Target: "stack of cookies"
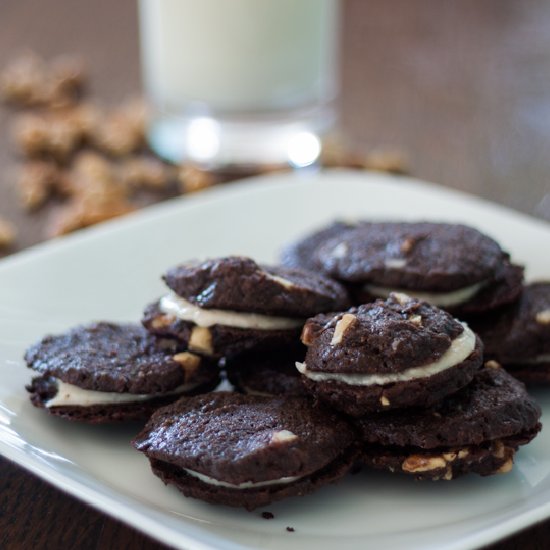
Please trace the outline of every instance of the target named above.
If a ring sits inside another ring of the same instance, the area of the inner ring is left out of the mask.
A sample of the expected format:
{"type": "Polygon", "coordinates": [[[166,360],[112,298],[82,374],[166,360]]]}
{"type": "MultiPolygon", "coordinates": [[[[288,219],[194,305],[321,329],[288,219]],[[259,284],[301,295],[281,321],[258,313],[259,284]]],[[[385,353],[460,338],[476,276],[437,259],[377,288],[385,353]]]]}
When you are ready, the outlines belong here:
{"type": "Polygon", "coordinates": [[[282,254],[282,265],[312,269],[341,282],[348,290],[354,303],[358,305],[371,302],[374,298],[387,298],[391,292],[403,293],[444,309],[466,321],[481,338],[485,346],[485,358],[496,360],[525,383],[550,382],[550,281],[523,284],[523,267],[511,262],[509,256],[496,241],[473,228],[464,225],[439,223],[365,222],[335,222],[286,247],[282,254]]]}
{"type": "Polygon", "coordinates": [[[75,328],[64,334],[53,336],[48,336],[27,350],[25,357],[28,366],[39,373],[27,387],[33,405],[47,410],[50,414],[72,420],[84,421],[90,423],[107,423],[118,421],[141,420],[148,417],[158,408],[184,395],[193,395],[214,389],[221,382],[216,362],[189,352],[174,340],[155,338],[139,325],[101,322],[75,328]]]}
{"type": "Polygon", "coordinates": [[[133,419],[150,419],[132,444],[149,458],[154,473],[189,496],[212,502],[251,509],[288,496],[302,495],[341,478],[359,464],[424,479],[452,479],[470,472],[486,475],[510,471],[517,448],[531,440],[540,430],[540,408],[525,390],[525,386],[501,368],[497,360],[519,372],[533,364],[537,373],[550,371],[550,302],[547,284],[523,287],[523,272],[493,240],[472,228],[459,225],[425,223],[335,223],[285,248],[281,266],[260,265],[250,258],[233,256],[185,263],[165,272],[166,294],[146,308],[141,326],[100,323],[79,327],[61,336],[48,336],[27,351],[27,364],[40,374],[28,387],[33,404],[61,417],[97,423],[133,419]],[[235,391],[211,391],[226,377],[235,391]],[[536,324],[522,337],[528,316],[536,324]],[[484,363],[484,338],[490,360],[484,363]],[[498,346],[501,339],[511,339],[510,345],[498,346]]]}

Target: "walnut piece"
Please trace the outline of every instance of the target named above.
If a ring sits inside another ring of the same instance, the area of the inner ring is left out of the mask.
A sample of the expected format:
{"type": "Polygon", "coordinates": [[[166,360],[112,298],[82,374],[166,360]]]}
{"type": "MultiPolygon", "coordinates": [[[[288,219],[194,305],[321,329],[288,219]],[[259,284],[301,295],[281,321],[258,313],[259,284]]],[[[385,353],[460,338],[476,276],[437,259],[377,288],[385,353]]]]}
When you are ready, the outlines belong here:
{"type": "Polygon", "coordinates": [[[139,150],[144,146],[145,133],[148,115],[148,111],[144,102],[140,100],[130,100],[105,115],[100,125],[95,128],[91,138],[94,144],[103,152],[111,156],[122,157],[139,150]]]}
{"type": "Polygon", "coordinates": [[[285,443],[297,440],[298,436],[292,432],[288,430],[280,430],[274,432],[271,437],[270,443],[275,444],[285,443]]]}
{"type": "Polygon", "coordinates": [[[201,362],[200,357],[194,354],[187,352],[182,352],[173,356],[173,360],[181,365],[185,373],[185,381],[187,382],[191,379],[198,368],[201,362]]]}
{"type": "Polygon", "coordinates": [[[84,228],[130,213],[136,209],[130,203],[119,201],[113,202],[107,199],[105,202],[98,201],[94,198],[93,200],[71,200],[68,205],[58,211],[53,220],[49,233],[52,237],[63,235],[84,228]]]}
{"type": "Polygon", "coordinates": [[[172,315],[164,314],[158,316],[154,318],[151,324],[152,328],[157,329],[165,328],[173,323],[177,319],[172,315]]]}
{"type": "Polygon", "coordinates": [[[21,201],[25,209],[29,210],[33,210],[44,204],[56,187],[57,182],[61,179],[61,173],[55,162],[36,160],[23,164],[17,181],[17,185],[21,201]]]}
{"type": "Polygon", "coordinates": [[[118,114],[114,114],[105,118],[103,122],[96,131],[93,137],[95,145],[103,152],[113,156],[125,156],[139,149],[142,144],[141,136],[134,129],[132,125],[123,115],[118,114]]]}
{"type": "Polygon", "coordinates": [[[404,152],[394,149],[385,149],[382,148],[373,150],[367,154],[364,160],[363,169],[372,170],[400,174],[404,174],[408,172],[408,164],[406,156],[404,152]]]}
{"type": "Polygon", "coordinates": [[[17,232],[15,226],[10,222],[4,218],[0,217],[0,249],[9,248],[15,241],[17,232]]]}
{"type": "Polygon", "coordinates": [[[191,193],[203,190],[217,184],[219,181],[215,174],[191,164],[184,164],[178,169],[177,177],[179,188],[181,193],[191,193]]]}
{"type": "Polygon", "coordinates": [[[67,121],[73,128],[83,141],[90,142],[98,126],[102,123],[103,117],[102,111],[96,106],[90,103],[80,103],[74,106],[56,110],[55,115],[67,121]]]}
{"type": "Polygon", "coordinates": [[[442,479],[448,481],[453,479],[452,468],[448,467],[445,474],[442,479]]]}
{"type": "Polygon", "coordinates": [[[301,337],[301,342],[306,346],[310,346],[314,341],[317,336],[317,331],[312,324],[306,323],[302,330],[301,337]]]}
{"type": "Polygon", "coordinates": [[[407,254],[414,248],[416,241],[414,238],[410,237],[404,239],[400,246],[400,250],[403,254],[407,254]]]}
{"type": "Polygon", "coordinates": [[[291,281],[283,277],[275,275],[270,274],[266,272],[264,272],[264,276],[268,279],[274,282],[287,289],[292,289],[296,288],[296,284],[291,281]]]}
{"type": "Polygon", "coordinates": [[[210,330],[206,327],[199,327],[197,326],[193,328],[189,341],[189,349],[208,355],[213,355],[212,336],[210,330]]]}
{"type": "Polygon", "coordinates": [[[31,157],[41,155],[49,155],[60,161],[64,161],[82,144],[82,135],[77,125],[62,113],[46,113],[42,114],[24,114],[19,116],[14,125],[13,130],[14,141],[24,155],[31,157]]]}
{"type": "Polygon", "coordinates": [[[513,467],[513,459],[509,458],[506,462],[501,465],[494,473],[502,474],[507,473],[511,471],[513,467]]]}
{"type": "Polygon", "coordinates": [[[546,309],[537,313],[535,317],[537,323],[547,325],[545,324],[550,324],[550,309],[546,309]]]}
{"type": "Polygon", "coordinates": [[[447,463],[443,457],[426,457],[419,455],[411,455],[403,462],[402,467],[404,471],[412,473],[430,471],[442,468],[445,468],[447,463]]]}
{"type": "Polygon", "coordinates": [[[64,55],[53,59],[51,63],[47,63],[33,52],[25,52],[10,63],[0,75],[0,93],[5,100],[23,106],[42,106],[53,107],[73,104],[79,99],[86,80],[86,73],[83,61],[80,57],[64,55]]]}
{"type": "Polygon", "coordinates": [[[337,323],[335,327],[334,333],[332,339],[330,343],[332,345],[336,345],[340,344],[343,338],[346,331],[356,320],[356,316],[349,313],[345,313],[342,317],[337,323]]]}
{"type": "Polygon", "coordinates": [[[0,92],[4,100],[25,106],[31,106],[42,103],[43,98],[43,85],[45,74],[45,68],[41,59],[35,54],[31,52],[25,52],[7,65],[0,75],[0,92]]]}
{"type": "Polygon", "coordinates": [[[383,407],[387,407],[390,406],[390,400],[384,395],[383,394],[380,398],[380,402],[383,407]]]}
{"type": "Polygon", "coordinates": [[[494,442],[494,445],[493,456],[497,458],[504,458],[505,454],[505,447],[503,443],[498,440],[494,442]]]}
{"type": "Polygon", "coordinates": [[[172,177],[172,172],[170,168],[160,160],[147,157],[135,157],[124,160],[119,166],[117,172],[119,178],[124,185],[131,189],[135,189],[139,188],[157,191],[166,189],[172,177]]]}
{"type": "Polygon", "coordinates": [[[417,326],[422,326],[422,319],[421,315],[415,314],[417,315],[411,315],[408,319],[411,323],[417,326]]]}
{"type": "Polygon", "coordinates": [[[322,166],[327,167],[338,167],[355,168],[360,169],[364,168],[364,155],[359,154],[351,150],[344,145],[342,139],[335,136],[325,138],[322,148],[320,160],[322,166]]]}
{"type": "Polygon", "coordinates": [[[47,79],[45,85],[47,101],[51,106],[68,105],[75,102],[79,99],[87,79],[85,63],[81,57],[72,55],[62,55],[53,59],[48,68],[47,79]]]}
{"type": "Polygon", "coordinates": [[[401,306],[404,306],[408,304],[412,299],[411,297],[406,294],[397,292],[392,292],[389,297],[393,297],[401,306]]]}
{"type": "Polygon", "coordinates": [[[111,164],[97,153],[85,152],[78,155],[72,169],[65,179],[65,188],[71,195],[71,199],[67,205],[59,211],[53,223],[51,234],[55,236],[64,234],[132,212],[136,209],[127,199],[126,190],[114,176],[111,164]]]}
{"type": "Polygon", "coordinates": [[[356,148],[350,147],[345,143],[343,138],[338,136],[330,136],[324,140],[320,161],[322,166],[327,167],[341,167],[370,170],[389,172],[402,174],[408,171],[406,155],[402,151],[391,148],[380,148],[365,152],[358,152],[356,148]]]}
{"type": "Polygon", "coordinates": [[[86,151],[81,153],[76,157],[69,176],[73,179],[73,192],[76,194],[87,194],[99,189],[105,192],[108,187],[112,187],[120,197],[126,196],[126,192],[124,188],[116,178],[113,166],[106,158],[96,152],[86,151]]]}

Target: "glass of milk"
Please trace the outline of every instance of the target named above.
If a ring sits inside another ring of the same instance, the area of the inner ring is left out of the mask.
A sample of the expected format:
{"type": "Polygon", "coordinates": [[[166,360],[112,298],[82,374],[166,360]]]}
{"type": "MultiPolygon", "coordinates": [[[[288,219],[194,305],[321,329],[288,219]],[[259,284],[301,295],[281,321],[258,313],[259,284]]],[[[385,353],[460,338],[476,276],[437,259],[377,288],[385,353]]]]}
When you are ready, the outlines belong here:
{"type": "Polygon", "coordinates": [[[192,161],[211,168],[225,168],[234,166],[287,164],[298,167],[314,164],[320,152],[320,137],[335,121],[334,101],[339,90],[336,64],[339,23],[339,0],[140,0],[140,20],[143,75],[146,91],[153,105],[154,115],[148,134],[150,145],[159,155],[173,162],[192,161]]]}

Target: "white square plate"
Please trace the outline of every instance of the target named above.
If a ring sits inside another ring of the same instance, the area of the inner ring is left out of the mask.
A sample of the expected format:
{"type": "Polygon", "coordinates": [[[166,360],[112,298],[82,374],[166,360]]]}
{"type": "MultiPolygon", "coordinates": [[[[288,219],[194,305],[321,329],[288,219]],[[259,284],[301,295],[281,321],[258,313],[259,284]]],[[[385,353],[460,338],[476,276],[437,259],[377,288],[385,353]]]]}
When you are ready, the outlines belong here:
{"type": "MultiPolygon", "coordinates": [[[[275,262],[281,245],[335,218],[424,219],[466,222],[497,238],[517,262],[526,263],[528,279],[550,278],[550,225],[475,198],[411,179],[355,172],[334,171],[311,175],[285,174],[259,178],[157,206],[132,216],[39,247],[0,262],[0,452],[59,487],[160,540],[179,548],[214,548],[319,549],[385,548],[460,549],[481,546],[550,516],[550,442],[545,431],[519,453],[512,474],[487,478],[468,476],[449,483],[418,483],[404,477],[363,472],[307,497],[291,499],[268,507],[276,518],[266,522],[259,514],[209,505],[182,496],[150,474],[146,458],[128,446],[137,426],[114,427],[77,425],[53,418],[31,406],[23,386],[31,379],[22,359],[24,349],[47,333],[55,333],[92,320],[139,321],[143,307],[163,292],[160,276],[166,268],[190,258],[234,254],[249,255],[261,261],[275,262]],[[294,526],[295,532],[286,532],[286,526],[294,526]]],[[[550,415],[550,392],[537,392],[546,417],[550,415]]]]}

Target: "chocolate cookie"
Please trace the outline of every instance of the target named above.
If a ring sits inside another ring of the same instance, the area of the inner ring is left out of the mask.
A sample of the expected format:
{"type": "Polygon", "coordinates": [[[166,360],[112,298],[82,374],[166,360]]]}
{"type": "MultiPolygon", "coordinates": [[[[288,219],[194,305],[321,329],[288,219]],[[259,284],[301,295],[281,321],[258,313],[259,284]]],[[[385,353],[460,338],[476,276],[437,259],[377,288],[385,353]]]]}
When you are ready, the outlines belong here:
{"type": "Polygon", "coordinates": [[[497,361],[516,377],[528,383],[550,383],[550,282],[537,282],[525,286],[521,296],[517,303],[501,310],[497,313],[473,320],[473,325],[485,344],[486,357],[497,361]]]}
{"type": "Polygon", "coordinates": [[[363,462],[369,466],[394,472],[412,475],[419,479],[452,479],[466,473],[473,472],[483,475],[508,472],[512,467],[514,454],[519,446],[528,443],[540,430],[540,408],[525,390],[525,386],[500,368],[486,367],[477,372],[471,384],[429,409],[413,409],[405,411],[392,411],[377,415],[365,416],[356,422],[361,431],[365,446],[362,453],[363,462]]]}
{"type": "Polygon", "coordinates": [[[226,257],[203,262],[184,264],[168,271],[164,279],[171,291],[158,302],[148,307],[144,315],[143,324],[148,330],[157,335],[177,338],[193,351],[213,357],[234,356],[245,351],[270,349],[296,341],[306,318],[322,311],[338,309],[350,303],[346,291],[340,284],[317,274],[296,269],[261,266],[251,259],[240,257],[226,257]]]}
{"type": "Polygon", "coordinates": [[[350,222],[334,221],[329,225],[318,230],[297,241],[286,246],[281,253],[281,264],[287,267],[305,269],[311,271],[317,272],[323,268],[315,254],[319,247],[332,238],[340,236],[347,231],[356,227],[357,224],[350,222]]]}
{"type": "Polygon", "coordinates": [[[473,228],[457,224],[429,223],[362,222],[354,229],[337,232],[336,236],[325,240],[312,250],[312,263],[319,266],[328,275],[355,287],[355,298],[358,303],[366,303],[378,297],[387,297],[392,291],[405,293],[449,310],[472,314],[496,308],[514,301],[520,293],[524,269],[510,263],[508,256],[494,240],[473,228]]]}
{"type": "Polygon", "coordinates": [[[75,328],[64,334],[47,337],[27,350],[25,357],[28,366],[42,375],[33,379],[27,388],[34,406],[47,409],[49,413],[70,419],[96,423],[147,418],[153,410],[176,399],[182,395],[191,395],[212,389],[219,383],[219,372],[215,363],[185,351],[173,340],[159,339],[151,335],[139,325],[128,324],[122,325],[103,322],[75,328]]]}
{"type": "Polygon", "coordinates": [[[482,343],[468,327],[446,312],[428,304],[401,294],[391,294],[386,301],[379,300],[332,316],[321,315],[307,321],[302,334],[302,342],[308,346],[305,363],[297,365],[307,389],[317,398],[352,416],[361,416],[370,412],[406,407],[427,407],[468,384],[482,364],[482,343]]]}
{"type": "Polygon", "coordinates": [[[154,472],[166,483],[173,484],[187,496],[199,498],[208,502],[253,509],[288,496],[304,495],[327,483],[338,480],[347,472],[356,456],[354,431],[348,422],[335,413],[312,406],[309,400],[295,397],[274,398],[218,392],[190,398],[185,398],[156,412],[132,444],[149,458],[154,472]]]}
{"type": "Polygon", "coordinates": [[[260,353],[240,356],[226,363],[225,368],[229,380],[239,392],[255,395],[292,396],[309,396],[309,392],[304,387],[300,373],[296,369],[295,362],[304,360],[305,348],[298,348],[284,349],[278,352],[268,354],[260,353]]]}

